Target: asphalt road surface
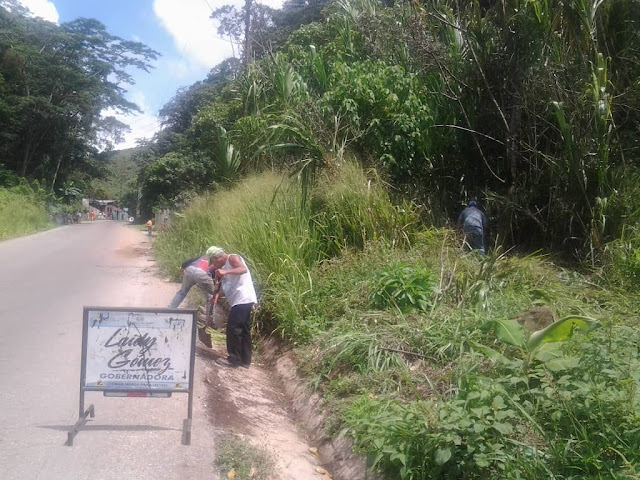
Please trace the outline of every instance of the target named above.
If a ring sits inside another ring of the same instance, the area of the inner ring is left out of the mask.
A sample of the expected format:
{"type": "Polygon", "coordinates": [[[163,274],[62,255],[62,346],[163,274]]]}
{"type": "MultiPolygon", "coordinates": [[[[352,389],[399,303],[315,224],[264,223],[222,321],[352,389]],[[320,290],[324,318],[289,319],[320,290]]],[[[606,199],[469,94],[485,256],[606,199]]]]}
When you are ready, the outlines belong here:
{"type": "Polygon", "coordinates": [[[213,434],[202,406],[204,396],[200,362],[196,361],[193,428],[191,447],[181,444],[183,420],[187,417],[187,394],[175,394],[169,399],[141,398],[106,398],[99,392],[86,392],[85,405],[95,404],[95,415],[77,435],[72,446],[65,446],[68,430],[78,419],[83,306],[128,307],[166,307],[179,285],[163,281],[154,275],[155,269],[149,253],[151,239],[137,227],[111,221],[95,221],[62,227],[27,237],[0,242],[0,478],[25,480],[176,479],[215,479],[213,464],[213,434]]]}

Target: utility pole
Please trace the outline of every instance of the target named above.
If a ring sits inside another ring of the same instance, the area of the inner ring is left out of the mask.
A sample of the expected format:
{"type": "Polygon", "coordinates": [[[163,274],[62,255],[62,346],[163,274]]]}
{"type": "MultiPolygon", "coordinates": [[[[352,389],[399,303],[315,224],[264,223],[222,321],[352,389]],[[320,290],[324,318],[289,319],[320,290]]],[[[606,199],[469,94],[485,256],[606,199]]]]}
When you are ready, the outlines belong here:
{"type": "Polygon", "coordinates": [[[138,186],[137,198],[136,207],[136,220],[139,221],[140,217],[140,206],[142,195],[142,187],[140,186],[138,186]]]}

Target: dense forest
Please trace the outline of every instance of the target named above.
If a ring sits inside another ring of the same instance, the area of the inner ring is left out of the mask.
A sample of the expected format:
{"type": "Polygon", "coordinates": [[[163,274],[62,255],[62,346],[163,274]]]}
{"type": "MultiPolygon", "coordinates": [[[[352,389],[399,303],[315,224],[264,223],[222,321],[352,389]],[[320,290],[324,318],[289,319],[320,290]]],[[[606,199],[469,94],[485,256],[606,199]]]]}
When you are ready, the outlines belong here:
{"type": "MultiPolygon", "coordinates": [[[[281,12],[256,11],[250,62],[230,60],[216,67],[205,80],[177,93],[161,112],[164,128],[144,153],[147,164],[141,178],[150,207],[185,202],[188,195],[216,184],[233,183],[250,171],[273,167],[303,174],[305,181],[348,155],[383,172],[396,197],[407,198],[422,206],[425,219],[439,225],[454,217],[468,199],[480,199],[492,218],[492,232],[501,244],[556,250],[594,260],[607,242],[619,238],[637,220],[638,60],[640,44],[637,1],[573,2],[442,2],[377,4],[369,1],[343,1],[327,5],[287,3],[281,12]]],[[[232,16],[240,33],[243,15],[232,16]]]]}
{"type": "Polygon", "coordinates": [[[101,197],[104,191],[97,191],[92,180],[110,175],[107,155],[129,127],[106,113],[115,111],[125,112],[138,111],[138,107],[125,98],[125,85],[133,83],[128,69],[137,68],[149,71],[158,54],[141,43],[124,40],[108,33],[99,21],[81,18],[59,26],[43,20],[29,17],[16,1],[2,1],[0,15],[0,186],[7,188],[19,187],[55,209],[62,205],[76,210],[81,197],[101,197]]]}

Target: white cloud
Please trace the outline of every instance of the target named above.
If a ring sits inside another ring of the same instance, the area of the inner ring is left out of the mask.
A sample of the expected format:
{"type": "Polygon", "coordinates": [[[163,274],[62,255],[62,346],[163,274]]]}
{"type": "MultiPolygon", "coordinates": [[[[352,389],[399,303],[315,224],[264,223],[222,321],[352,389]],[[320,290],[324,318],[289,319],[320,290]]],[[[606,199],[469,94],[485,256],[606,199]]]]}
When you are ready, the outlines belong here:
{"type": "MultiPolygon", "coordinates": [[[[182,0],[178,2],[174,0],[154,0],[153,9],[162,26],[171,36],[178,51],[185,56],[188,62],[192,64],[190,70],[205,68],[209,69],[238,52],[238,45],[235,52],[229,39],[220,38],[217,31],[217,22],[210,18],[212,9],[225,4],[233,5],[238,9],[242,9],[245,0],[224,0],[215,2],[206,0],[182,0]]],[[[261,3],[277,9],[282,6],[283,0],[266,0],[261,3]]]]}
{"type": "Polygon", "coordinates": [[[46,0],[19,0],[21,4],[29,9],[36,17],[40,17],[44,19],[54,23],[58,23],[59,19],[59,15],[55,6],[53,2],[46,0]]]}
{"type": "Polygon", "coordinates": [[[119,144],[115,147],[117,150],[135,147],[137,139],[143,138],[150,140],[153,135],[160,130],[160,124],[158,119],[156,116],[145,113],[126,116],[121,115],[121,116],[116,115],[116,118],[124,123],[128,124],[131,128],[131,132],[125,135],[125,141],[119,144]]]}
{"type": "Polygon", "coordinates": [[[216,25],[210,17],[211,11],[206,1],[200,0],[182,0],[178,3],[174,0],[154,0],[153,9],[156,16],[160,21],[162,26],[172,37],[176,47],[186,58],[190,62],[201,68],[210,68],[232,55],[231,45],[226,41],[218,37],[216,25]]]}
{"type": "Polygon", "coordinates": [[[164,72],[170,72],[172,77],[180,81],[187,79],[191,76],[193,70],[191,64],[183,59],[177,58],[168,58],[164,59],[161,59],[157,70],[161,70],[164,72]]]}
{"type": "Polygon", "coordinates": [[[124,135],[125,138],[123,142],[114,147],[119,150],[136,147],[136,141],[141,138],[149,140],[154,134],[160,130],[160,123],[157,116],[147,113],[150,109],[144,92],[140,91],[133,91],[128,96],[130,100],[138,105],[144,111],[141,113],[132,113],[127,115],[108,109],[102,112],[102,117],[111,116],[126,124],[131,128],[130,132],[124,135]]]}
{"type": "Polygon", "coordinates": [[[129,101],[135,103],[141,110],[145,111],[149,111],[149,107],[146,96],[144,92],[139,90],[137,90],[129,93],[128,97],[129,101]]]}

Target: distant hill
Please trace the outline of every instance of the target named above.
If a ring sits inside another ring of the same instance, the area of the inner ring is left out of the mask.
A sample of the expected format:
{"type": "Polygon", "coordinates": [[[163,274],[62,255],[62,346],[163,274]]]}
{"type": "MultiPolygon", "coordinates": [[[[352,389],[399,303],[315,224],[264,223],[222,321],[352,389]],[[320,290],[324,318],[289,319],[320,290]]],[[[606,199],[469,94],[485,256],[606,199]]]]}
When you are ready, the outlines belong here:
{"type": "Polygon", "coordinates": [[[106,179],[102,180],[96,180],[94,185],[102,187],[108,198],[114,199],[123,205],[133,209],[134,205],[127,205],[135,195],[137,188],[137,178],[141,167],[136,163],[135,154],[139,149],[136,147],[121,150],[117,150],[110,152],[107,158],[107,167],[110,173],[106,179]]]}

